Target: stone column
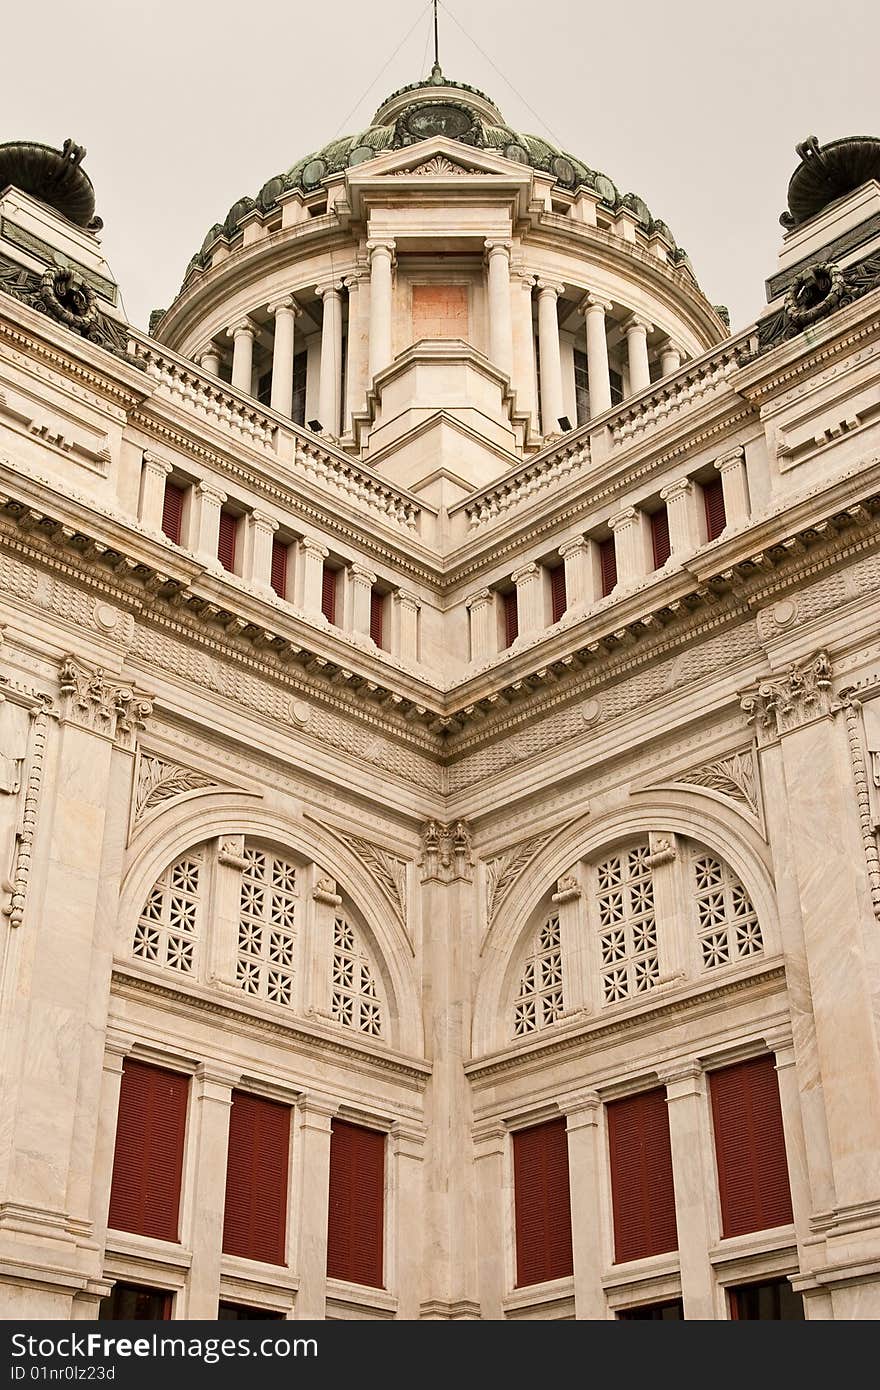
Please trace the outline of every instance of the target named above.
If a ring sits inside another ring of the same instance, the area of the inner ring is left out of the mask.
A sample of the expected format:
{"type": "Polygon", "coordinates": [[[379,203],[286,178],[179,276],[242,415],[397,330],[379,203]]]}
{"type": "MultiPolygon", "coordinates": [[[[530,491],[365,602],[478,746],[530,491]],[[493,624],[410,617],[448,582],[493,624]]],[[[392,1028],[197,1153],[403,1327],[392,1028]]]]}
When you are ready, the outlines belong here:
{"type": "Polygon", "coordinates": [[[398,590],[396,598],[398,617],[397,644],[397,655],[407,662],[419,662],[419,642],[418,627],[421,602],[414,594],[404,590],[398,590]]]}
{"type": "Polygon", "coordinates": [[[388,1157],[392,1170],[392,1189],[394,1193],[393,1232],[390,1243],[395,1267],[393,1281],[398,1297],[397,1318],[403,1320],[419,1320],[422,1282],[426,1260],[431,1258],[420,1237],[424,1229],[425,1194],[424,1188],[425,1127],[412,1121],[398,1121],[391,1126],[388,1141],[388,1157]]]}
{"type": "Polygon", "coordinates": [[[596,1092],[586,1091],[563,1097],[558,1104],[566,1118],[568,1146],[575,1301],[575,1313],[578,1320],[604,1320],[607,1316],[606,1301],[602,1285],[602,1235],[599,1197],[604,1156],[600,1139],[601,1100],[596,1092]]]}
{"type": "Polygon", "coordinates": [[[513,1212],[513,1193],[505,1185],[505,1155],[508,1143],[508,1131],[503,1123],[495,1120],[474,1125],[473,1136],[477,1214],[477,1288],[481,1320],[503,1320],[503,1300],[507,1285],[505,1228],[513,1212]]]}
{"type": "Polygon", "coordinates": [[[541,569],[536,563],[529,563],[513,573],[511,577],[516,587],[517,599],[518,630],[520,637],[533,634],[545,627],[544,600],[541,569]]]}
{"type": "Polygon", "coordinates": [[[632,314],[624,325],[627,343],[630,394],[635,394],[650,386],[650,372],[648,359],[647,336],[653,326],[642,317],[632,314]]]}
{"type": "Polygon", "coordinates": [[[239,1078],[209,1063],[203,1063],[198,1068],[192,1084],[194,1091],[190,1108],[190,1143],[193,1153],[192,1161],[187,1164],[188,1188],[184,1195],[186,1223],[182,1240],[192,1251],[193,1256],[186,1298],[186,1319],[212,1320],[217,1317],[222,1253],[225,1195],[225,1180],[233,1083],[239,1078]]]}
{"type": "Polygon", "coordinates": [[[245,576],[254,586],[268,593],[273,592],[271,584],[273,535],[278,529],[278,522],[270,516],[255,510],[249,515],[248,524],[245,576]]]}
{"type": "Polygon", "coordinates": [[[681,365],[681,351],[670,339],[661,348],[660,360],[661,366],[661,376],[665,377],[677,371],[681,365]]]}
{"type": "Polygon", "coordinates": [[[351,631],[367,636],[370,632],[371,600],[372,589],[377,577],[374,573],[355,562],[348,569],[350,589],[350,619],[348,625],[351,631]]]}
{"type": "Polygon", "coordinates": [[[217,562],[220,511],[227,498],[227,494],[208,482],[202,482],[195,485],[194,492],[196,503],[195,551],[202,560],[217,562]]]}
{"type": "Polygon", "coordinates": [[[232,386],[245,393],[250,394],[252,390],[253,360],[253,350],[256,333],[256,327],[250,319],[244,318],[227,330],[227,336],[233,340],[232,386]]]}
{"type": "Polygon", "coordinates": [[[199,356],[198,361],[203,370],[213,376],[219,377],[222,357],[221,350],[212,343],[199,356]]]}
{"type": "Polygon", "coordinates": [[[307,614],[318,617],[322,611],[323,564],[329,553],[327,547],[306,536],[299,542],[298,555],[301,570],[300,587],[300,605],[307,614]]]}
{"type": "Polygon", "coordinates": [[[374,377],[392,361],[392,271],[394,248],[394,240],[372,240],[367,243],[370,260],[369,378],[371,387],[374,377]]]}
{"type": "Polygon", "coordinates": [[[532,311],[532,292],[535,282],[534,275],[522,269],[512,272],[512,324],[514,357],[513,384],[516,394],[517,406],[531,416],[533,431],[537,433],[540,429],[537,409],[535,347],[532,311]]]}
{"type": "Polygon", "coordinates": [[[612,402],[607,340],[606,316],[611,310],[611,304],[594,295],[587,295],[580,305],[580,310],[584,313],[586,328],[586,344],[588,367],[590,416],[594,417],[611,408],[612,402]]]}
{"type": "Polygon", "coordinates": [[[685,559],[700,547],[700,524],[697,493],[693,482],[686,477],[675,481],[661,490],[660,497],[666,503],[671,554],[681,561],[685,559]]]}
{"type": "Polygon", "coordinates": [[[778,1039],[768,1035],[765,1040],[774,1052],[778,1082],[794,1222],[801,1268],[810,1268],[812,1234],[810,1224],[813,1206],[808,1166],[795,1053],[792,1036],[787,1034],[778,1039]]]}
{"type": "Polygon", "coordinates": [[[563,290],[562,284],[538,280],[538,327],[541,395],[542,432],[546,436],[559,435],[561,428],[558,422],[564,413],[557,301],[563,290]]]}
{"type": "Polygon", "coordinates": [[[161,531],[164,503],[166,481],[172,470],[172,465],[146,450],[143,454],[139,508],[139,520],[147,527],[157,532],[161,531]]]}
{"type": "Polygon", "coordinates": [[[302,1097],[296,1108],[297,1131],[294,1146],[294,1174],[293,1187],[297,1238],[295,1271],[299,1278],[299,1287],[296,1298],[295,1315],[297,1320],[324,1320],[326,1311],[327,1259],[331,1123],[338,1109],[337,1103],[321,1096],[310,1095],[302,1097]]]}
{"type": "Polygon", "coordinates": [[[291,295],[286,295],[268,305],[268,312],[273,316],[275,324],[273,352],[271,396],[270,404],[273,409],[290,418],[292,409],[295,321],[302,311],[291,295]]]}
{"type": "Polygon", "coordinates": [[[121,1039],[107,1036],[95,1140],[94,1163],[90,1209],[93,1215],[94,1227],[93,1235],[98,1248],[103,1250],[106,1238],[119,1103],[124,1060],[130,1050],[131,1042],[129,1038],[121,1039]]]}
{"type": "Polygon", "coordinates": [[[487,287],[489,322],[489,356],[491,361],[510,378],[513,368],[513,350],[510,269],[510,242],[487,240],[485,244],[487,255],[487,287]]]}
{"type": "Polygon", "coordinates": [[[321,342],[321,358],[318,415],[326,434],[338,438],[340,431],[342,374],[342,281],[316,287],[316,291],[321,298],[324,306],[321,342]]]}
{"type": "Polygon", "coordinates": [[[747,483],[743,448],[740,446],[716,459],[714,467],[721,474],[726,520],[726,529],[740,527],[748,522],[750,513],[747,483]]]}
{"type": "Polygon", "coordinates": [[[310,977],[307,981],[303,1001],[303,1008],[313,1007],[320,1016],[330,1019],[332,1010],[332,987],[335,921],[343,901],[337,890],[336,880],[322,872],[315,866],[315,883],[312,891],[313,911],[309,968],[310,977]]]}
{"type": "Polygon", "coordinates": [[[361,272],[344,277],[343,283],[348,293],[348,329],[346,345],[346,397],[343,408],[342,434],[347,435],[352,433],[352,417],[355,412],[363,412],[366,402],[368,339],[367,327],[364,321],[364,309],[363,276],[361,272]]]}
{"type": "Polygon", "coordinates": [[[598,597],[593,559],[590,542],[585,537],[577,537],[559,546],[559,555],[564,561],[566,592],[569,609],[589,607],[598,597]]]}
{"type": "Polygon", "coordinates": [[[472,663],[484,660],[497,651],[497,637],[494,593],[488,589],[482,589],[466,600],[470,621],[470,659],[472,663]]]}
{"type": "Polygon", "coordinates": [[[617,566],[618,587],[623,587],[634,584],[645,575],[648,569],[644,530],[644,525],[647,520],[646,516],[634,507],[628,507],[609,519],[609,525],[614,535],[615,550],[617,566]]]}
{"type": "Polygon", "coordinates": [[[709,1257],[709,1250],[713,1242],[713,1228],[709,1203],[713,1200],[716,1186],[709,1144],[704,1073],[697,1062],[688,1062],[672,1070],[660,1079],[666,1084],[684,1316],[688,1320],[715,1320],[723,1315],[721,1301],[709,1257]]]}

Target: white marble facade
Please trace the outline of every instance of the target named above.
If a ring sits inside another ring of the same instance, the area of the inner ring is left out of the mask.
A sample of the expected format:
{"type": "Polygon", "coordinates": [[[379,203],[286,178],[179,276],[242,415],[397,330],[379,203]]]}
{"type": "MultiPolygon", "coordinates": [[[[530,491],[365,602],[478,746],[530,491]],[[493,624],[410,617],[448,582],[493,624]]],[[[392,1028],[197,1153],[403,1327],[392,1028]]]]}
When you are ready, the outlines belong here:
{"type": "MultiPolygon", "coordinates": [[[[726,1319],[726,1290],[761,1278],[788,1277],[810,1319],[880,1316],[880,653],[876,591],[880,582],[880,290],[867,293],[765,351],[755,325],[730,336],[665,232],[500,152],[434,136],[363,160],[216,242],[150,337],[130,327],[127,358],[109,353],[12,294],[0,293],[0,839],[3,877],[0,1151],[0,1308],[4,1317],[91,1319],[116,1280],[172,1292],[174,1317],[214,1318],[219,1298],[300,1318],[613,1318],[620,1309],[681,1297],[686,1318],[726,1319]],[[779,1080],[794,1222],[722,1238],[706,1078],[714,1067],[770,1052],[779,1080]],[[119,1079],[127,1056],[191,1076],[178,1243],[107,1229],[119,1079]],[[292,1106],[286,1264],[266,1265],[221,1253],[229,1097],[238,1086],[292,1106]],[[614,1264],[605,1102],[658,1085],[668,1097],[679,1251],[614,1264]],[[387,1132],[383,1290],[326,1278],[329,1129],[334,1115],[387,1132]],[[568,1129],[574,1275],[515,1287],[511,1132],[562,1114],[568,1129]],[[257,854],[282,867],[286,955],[247,960],[239,939],[244,885],[257,854]],[[629,936],[612,962],[601,941],[603,869],[614,858],[652,879],[652,935],[629,936]],[[334,991],[332,958],[342,950],[361,965],[370,989],[334,991]],[[167,485],[181,489],[179,544],[162,530],[167,485]],[[579,422],[575,352],[589,361],[591,411],[579,422]],[[233,565],[218,561],[220,526],[235,527],[233,565]],[[320,434],[293,419],[300,388],[320,434]],[[658,557],[656,515],[665,508],[670,544],[658,557]],[[710,536],[709,497],[723,498],[722,527],[710,536]]],[[[86,266],[94,240],[14,189],[2,214],[86,266]]],[[[787,236],[780,272],[840,234],[840,212],[787,236]]],[[[880,208],[876,183],[853,195],[848,231],[880,208]]],[[[28,268],[40,255],[0,240],[0,253],[28,268]]]]}

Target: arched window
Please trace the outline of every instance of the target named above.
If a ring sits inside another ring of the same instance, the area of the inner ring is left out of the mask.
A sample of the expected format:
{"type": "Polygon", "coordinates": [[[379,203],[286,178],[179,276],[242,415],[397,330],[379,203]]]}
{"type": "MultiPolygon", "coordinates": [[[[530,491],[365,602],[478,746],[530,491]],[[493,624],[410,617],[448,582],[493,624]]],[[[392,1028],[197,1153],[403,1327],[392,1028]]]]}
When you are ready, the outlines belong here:
{"type": "Polygon", "coordinates": [[[641,843],[604,859],[595,869],[595,900],[599,931],[602,989],[605,1003],[614,1003],[651,989],[659,980],[658,944],[650,850],[647,843],[641,843]]]}
{"type": "Polygon", "coordinates": [[[132,953],[134,957],[189,975],[193,973],[200,926],[201,892],[203,857],[200,849],[187,853],[172,863],[157,880],[147,897],[134,931],[132,953]]]}
{"type": "Polygon", "coordinates": [[[383,1037],[383,1007],[377,983],[377,975],[360,934],[346,916],[337,913],[334,924],[332,972],[331,1016],[343,1026],[373,1037],[383,1037]]]}
{"type": "Polygon", "coordinates": [[[691,860],[694,886],[698,938],[704,969],[711,970],[740,959],[763,953],[763,938],[756,912],[742,882],[723,861],[699,847],[694,847],[691,860]]]}
{"type": "Polygon", "coordinates": [[[558,914],[554,913],[535,933],[529,954],[524,965],[514,1010],[514,1036],[521,1036],[541,1030],[559,1019],[564,1013],[564,992],[560,926],[558,914]]]}
{"type": "Polygon", "coordinates": [[[277,1004],[290,1005],[293,999],[296,933],[298,922],[298,892],[296,868],[289,862],[265,850],[246,843],[244,850],[239,913],[236,982],[245,993],[258,996],[277,1004]]]}

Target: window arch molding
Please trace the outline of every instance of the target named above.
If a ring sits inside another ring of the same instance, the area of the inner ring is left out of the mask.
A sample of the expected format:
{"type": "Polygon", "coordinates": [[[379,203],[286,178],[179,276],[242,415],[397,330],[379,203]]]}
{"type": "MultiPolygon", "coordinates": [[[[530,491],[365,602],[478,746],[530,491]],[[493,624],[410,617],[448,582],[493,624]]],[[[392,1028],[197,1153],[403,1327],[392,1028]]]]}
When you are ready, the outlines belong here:
{"type": "Polygon", "coordinates": [[[530,938],[556,890],[557,880],[582,860],[591,860],[652,832],[669,832],[697,843],[722,858],[747,889],[765,933],[767,956],[778,953],[780,941],[769,846],[731,803],[729,808],[718,798],[701,797],[699,790],[672,790],[633,796],[630,806],[578,820],[555,836],[530,864],[510,890],[496,919],[484,939],[481,954],[484,964],[476,987],[473,1030],[473,1050],[476,1057],[510,1043],[510,1008],[530,938]]]}
{"type": "Polygon", "coordinates": [[[313,822],[294,821],[242,802],[236,794],[217,793],[178,805],[173,804],[147,826],[130,853],[121,884],[117,920],[116,951],[120,957],[129,957],[128,943],[152,885],[176,859],[202,843],[226,836],[241,835],[273,845],[297,858],[312,861],[337,881],[337,891],[347,898],[383,978],[390,1022],[389,1035],[383,1041],[410,1055],[424,1055],[424,1040],[413,950],[406,934],[389,909],[383,894],[362,863],[335,837],[325,833],[313,822]]]}

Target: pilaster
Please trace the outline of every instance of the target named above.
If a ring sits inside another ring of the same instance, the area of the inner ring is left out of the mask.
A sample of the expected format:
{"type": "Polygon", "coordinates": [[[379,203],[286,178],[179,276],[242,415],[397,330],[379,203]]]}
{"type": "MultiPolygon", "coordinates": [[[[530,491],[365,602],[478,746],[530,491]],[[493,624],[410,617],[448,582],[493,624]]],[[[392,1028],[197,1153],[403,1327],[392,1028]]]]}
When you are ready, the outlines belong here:
{"type": "Polygon", "coordinates": [[[172,465],[149,451],[144,450],[142,460],[141,481],[138,516],[143,525],[156,532],[161,532],[167,479],[172,471],[172,465]]]}

